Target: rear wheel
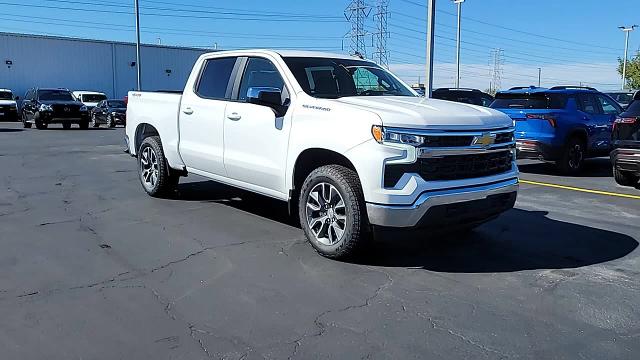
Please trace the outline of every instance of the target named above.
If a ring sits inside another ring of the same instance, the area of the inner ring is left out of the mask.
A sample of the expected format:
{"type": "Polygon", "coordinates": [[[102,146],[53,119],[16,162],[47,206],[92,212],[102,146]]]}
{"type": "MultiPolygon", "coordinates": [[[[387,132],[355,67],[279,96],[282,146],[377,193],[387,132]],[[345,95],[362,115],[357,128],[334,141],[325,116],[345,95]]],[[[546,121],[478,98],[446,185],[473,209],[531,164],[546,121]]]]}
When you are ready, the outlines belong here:
{"type": "Polygon", "coordinates": [[[586,153],[586,144],[584,140],[578,137],[571,137],[566,145],[561,158],[557,162],[556,164],[558,168],[562,173],[571,175],[579,173],[582,170],[586,153]]]}
{"type": "Polygon", "coordinates": [[[92,114],[91,117],[90,126],[94,128],[98,128],[99,127],[99,123],[98,122],[95,114],[92,114]]]}
{"type": "Polygon", "coordinates": [[[26,116],[23,114],[22,113],[21,119],[23,124],[23,128],[30,128],[32,127],[32,123],[28,122],[26,116]]]}
{"type": "Polygon", "coordinates": [[[48,127],[48,124],[44,123],[40,121],[36,118],[35,122],[36,128],[40,130],[49,128],[48,127]]]}
{"type": "Polygon", "coordinates": [[[303,183],[299,199],[299,215],[302,228],[308,240],[318,253],[326,257],[340,259],[351,257],[356,253],[369,234],[369,230],[364,199],[358,176],[354,171],[345,167],[336,165],[327,165],[312,171],[303,183]]]}
{"type": "Polygon", "coordinates": [[[139,178],[144,189],[149,195],[156,197],[166,196],[173,192],[176,188],[179,180],[179,176],[172,173],[166,160],[163,151],[161,142],[159,136],[151,136],[143,140],[138,152],[138,160],[139,178]]]}
{"type": "Polygon", "coordinates": [[[114,128],[116,126],[115,121],[112,115],[111,114],[107,116],[107,127],[112,128],[114,128]]]}
{"type": "Polygon", "coordinates": [[[614,166],[613,168],[613,172],[616,183],[623,186],[633,186],[637,185],[639,180],[640,180],[640,177],[630,172],[622,171],[618,169],[614,166]]]}

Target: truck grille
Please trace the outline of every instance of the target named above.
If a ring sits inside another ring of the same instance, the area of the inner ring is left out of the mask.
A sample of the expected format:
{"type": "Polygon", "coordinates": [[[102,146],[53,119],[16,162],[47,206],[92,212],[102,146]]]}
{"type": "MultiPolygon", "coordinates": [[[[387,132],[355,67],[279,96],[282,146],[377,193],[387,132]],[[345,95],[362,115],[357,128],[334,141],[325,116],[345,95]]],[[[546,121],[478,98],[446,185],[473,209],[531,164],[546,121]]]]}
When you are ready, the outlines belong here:
{"type": "Polygon", "coordinates": [[[513,151],[515,144],[513,128],[487,131],[444,132],[420,134],[425,137],[424,145],[418,148],[418,158],[416,162],[411,164],[389,164],[385,166],[384,187],[394,187],[402,176],[407,173],[419,174],[425,181],[444,181],[477,178],[501,174],[510,171],[514,160],[513,151]],[[491,142],[480,143],[473,139],[488,140],[494,140],[491,142]]]}
{"type": "Polygon", "coordinates": [[[513,158],[512,152],[508,149],[507,151],[483,154],[465,155],[450,156],[439,158],[427,158],[419,160],[420,166],[420,174],[423,179],[427,181],[444,180],[455,180],[496,175],[507,171],[511,169],[513,158]]]}

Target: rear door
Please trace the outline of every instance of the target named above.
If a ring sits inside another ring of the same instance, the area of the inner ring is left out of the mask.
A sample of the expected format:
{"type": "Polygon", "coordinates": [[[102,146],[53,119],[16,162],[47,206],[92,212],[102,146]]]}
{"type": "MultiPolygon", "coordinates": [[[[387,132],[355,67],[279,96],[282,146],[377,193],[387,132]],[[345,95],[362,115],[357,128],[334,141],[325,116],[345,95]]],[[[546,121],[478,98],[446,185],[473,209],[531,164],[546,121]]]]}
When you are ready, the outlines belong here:
{"type": "Polygon", "coordinates": [[[224,150],[223,121],[227,105],[230,98],[234,75],[239,57],[224,57],[205,60],[198,80],[192,92],[189,88],[184,93],[180,104],[179,121],[179,131],[180,135],[179,148],[180,154],[187,168],[210,174],[221,176],[226,176],[224,164],[224,150]]]}
{"type": "Polygon", "coordinates": [[[597,94],[596,97],[599,103],[602,113],[602,123],[600,125],[604,131],[603,137],[606,144],[602,146],[608,149],[612,146],[610,142],[612,132],[613,124],[616,119],[618,115],[622,113],[622,107],[612,99],[605,95],[601,94],[597,94]]]}
{"type": "Polygon", "coordinates": [[[578,109],[582,117],[581,120],[588,129],[589,137],[589,141],[588,148],[592,150],[603,150],[608,149],[610,142],[610,131],[612,124],[609,115],[604,114],[597,95],[593,93],[580,93],[576,95],[578,102],[578,109]]]}

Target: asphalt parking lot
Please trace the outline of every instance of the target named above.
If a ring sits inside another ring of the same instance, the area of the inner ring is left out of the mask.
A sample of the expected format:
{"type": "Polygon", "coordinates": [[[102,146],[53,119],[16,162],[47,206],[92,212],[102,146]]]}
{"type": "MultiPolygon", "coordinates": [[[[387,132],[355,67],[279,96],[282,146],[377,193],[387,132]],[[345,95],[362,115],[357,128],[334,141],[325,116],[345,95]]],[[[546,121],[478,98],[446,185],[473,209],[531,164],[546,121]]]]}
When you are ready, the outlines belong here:
{"type": "Polygon", "coordinates": [[[516,208],[463,239],[434,237],[416,232],[386,233],[377,238],[370,251],[352,264],[328,260],[317,255],[287,218],[285,204],[191,176],[182,181],[177,198],[169,200],[149,198],[137,180],[135,161],[121,151],[122,128],[76,131],[22,129],[19,123],[0,123],[0,347],[3,359],[314,359],[318,358],[349,359],[637,359],[640,352],[640,190],[615,186],[607,159],[591,160],[583,177],[559,177],[550,166],[534,162],[521,163],[523,182],[516,208]],[[599,194],[547,186],[541,183],[603,191],[599,194]]]}

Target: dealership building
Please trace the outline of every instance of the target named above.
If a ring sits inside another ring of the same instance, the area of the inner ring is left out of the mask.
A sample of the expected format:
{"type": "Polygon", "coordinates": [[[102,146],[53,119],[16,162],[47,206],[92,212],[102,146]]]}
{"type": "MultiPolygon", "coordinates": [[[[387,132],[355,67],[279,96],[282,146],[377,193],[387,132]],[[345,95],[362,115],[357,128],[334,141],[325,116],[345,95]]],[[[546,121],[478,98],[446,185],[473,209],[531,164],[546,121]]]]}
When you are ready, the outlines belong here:
{"type": "MultiPolygon", "coordinates": [[[[0,33],[0,88],[10,88],[16,96],[23,97],[27,89],[34,87],[50,87],[103,92],[112,98],[121,98],[136,87],[136,44],[129,43],[10,33],[0,33]]],[[[143,44],[141,48],[142,90],[182,90],[194,63],[200,55],[210,50],[205,49],[143,44]]]]}

